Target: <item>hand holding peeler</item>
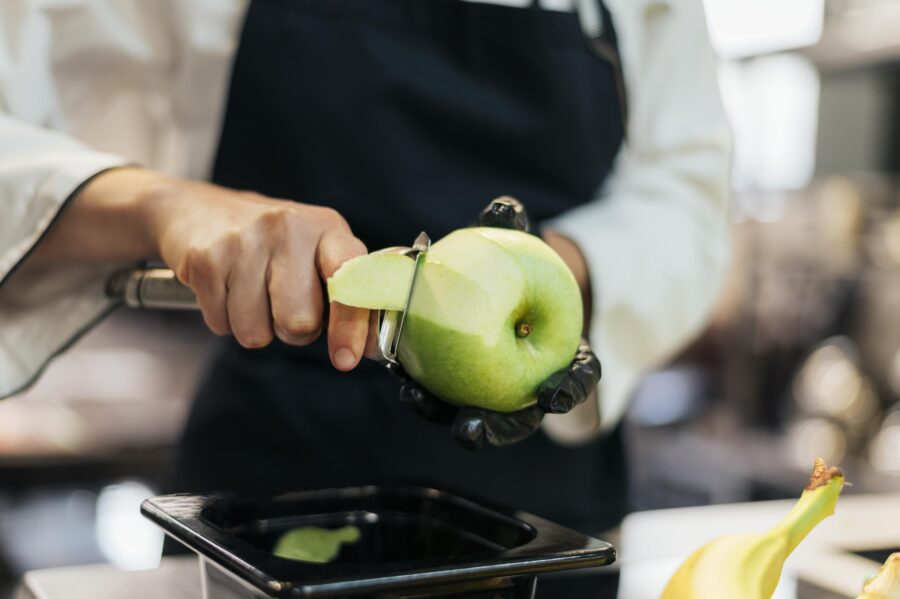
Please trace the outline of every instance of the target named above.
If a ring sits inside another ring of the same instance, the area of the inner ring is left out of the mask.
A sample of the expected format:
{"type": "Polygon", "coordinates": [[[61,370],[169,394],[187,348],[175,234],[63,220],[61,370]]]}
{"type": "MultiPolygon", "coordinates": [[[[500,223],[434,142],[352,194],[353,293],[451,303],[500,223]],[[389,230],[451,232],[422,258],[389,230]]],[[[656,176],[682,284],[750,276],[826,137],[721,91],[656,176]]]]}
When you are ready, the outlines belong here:
{"type": "MultiPolygon", "coordinates": [[[[106,292],[108,297],[122,302],[126,307],[138,309],[181,310],[199,310],[194,292],[188,287],[180,282],[172,270],[167,268],[146,267],[123,271],[115,274],[107,283],[106,292]]],[[[377,341],[380,352],[380,362],[389,366],[398,366],[397,353],[406,315],[423,259],[432,242],[425,232],[421,232],[416,238],[411,247],[395,246],[372,252],[378,254],[394,253],[408,256],[416,261],[403,309],[399,311],[387,310],[379,310],[377,322],[377,341]]]]}

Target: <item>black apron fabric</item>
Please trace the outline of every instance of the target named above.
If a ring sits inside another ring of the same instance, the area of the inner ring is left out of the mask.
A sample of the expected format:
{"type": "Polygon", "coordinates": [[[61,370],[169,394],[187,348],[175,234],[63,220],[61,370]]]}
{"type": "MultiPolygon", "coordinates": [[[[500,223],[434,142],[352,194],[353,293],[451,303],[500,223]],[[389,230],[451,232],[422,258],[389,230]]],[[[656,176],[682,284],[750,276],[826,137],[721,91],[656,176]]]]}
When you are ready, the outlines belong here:
{"type": "MultiPolygon", "coordinates": [[[[574,14],[447,0],[255,0],[249,8],[235,64],[213,180],[224,185],[336,208],[370,249],[409,244],[423,228],[435,239],[471,223],[490,199],[507,193],[522,199],[535,223],[589,201],[606,176],[624,137],[613,66],[589,51],[574,14]]],[[[183,491],[319,488],[382,482],[423,481],[520,508],[594,534],[616,524],[625,511],[625,464],[619,433],[572,449],[557,445],[540,432],[514,447],[472,453],[454,444],[448,429],[419,420],[397,401],[398,382],[380,366],[367,361],[349,375],[331,369],[323,340],[299,349],[279,344],[249,352],[228,341],[203,381],[183,437],[173,489],[183,491]]],[[[608,13],[606,36],[616,47],[608,13]]]]}

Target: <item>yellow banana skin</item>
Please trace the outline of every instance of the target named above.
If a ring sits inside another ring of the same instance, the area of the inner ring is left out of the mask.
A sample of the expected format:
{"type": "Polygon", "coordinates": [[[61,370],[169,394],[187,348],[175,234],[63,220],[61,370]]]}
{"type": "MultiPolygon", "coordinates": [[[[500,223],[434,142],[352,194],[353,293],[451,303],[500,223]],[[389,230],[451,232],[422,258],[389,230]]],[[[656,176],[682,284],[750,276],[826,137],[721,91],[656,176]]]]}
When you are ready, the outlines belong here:
{"type": "Polygon", "coordinates": [[[828,468],[821,459],[817,459],[809,483],[798,501],[785,518],[769,531],[762,534],[737,534],[720,537],[711,541],[692,554],[679,568],[670,580],[660,599],[770,599],[779,581],[785,560],[801,541],[821,520],[832,514],[844,481],[842,472],[836,468],[828,468]]]}
{"type": "Polygon", "coordinates": [[[880,570],[878,574],[867,582],[862,593],[857,599],[900,599],[900,553],[894,553],[887,560],[880,570]]]}

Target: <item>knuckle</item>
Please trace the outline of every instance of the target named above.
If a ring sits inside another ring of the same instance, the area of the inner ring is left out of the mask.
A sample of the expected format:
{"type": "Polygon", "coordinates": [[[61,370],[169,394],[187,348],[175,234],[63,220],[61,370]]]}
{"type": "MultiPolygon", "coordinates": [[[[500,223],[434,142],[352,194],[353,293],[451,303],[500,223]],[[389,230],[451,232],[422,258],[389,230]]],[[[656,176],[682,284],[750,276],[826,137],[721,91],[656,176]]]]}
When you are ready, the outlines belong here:
{"type": "Polygon", "coordinates": [[[358,238],[352,235],[348,240],[347,245],[348,249],[354,256],[358,255],[367,254],[368,252],[366,245],[358,238]]]}
{"type": "Polygon", "coordinates": [[[241,229],[237,228],[232,228],[223,234],[218,243],[225,251],[227,255],[232,256],[240,255],[246,246],[245,236],[241,229]]]}
{"type": "Polygon", "coordinates": [[[273,338],[272,332],[259,328],[255,328],[250,330],[235,334],[235,336],[240,345],[248,349],[258,349],[267,346],[272,342],[273,338]]]}
{"type": "Polygon", "coordinates": [[[278,244],[294,239],[305,237],[304,231],[309,228],[305,218],[292,204],[286,203],[282,206],[272,206],[260,214],[256,223],[256,230],[261,238],[272,244],[278,244]]]}
{"type": "Polygon", "coordinates": [[[319,218],[326,227],[333,228],[349,229],[349,225],[342,215],[335,209],[328,207],[319,207],[319,218]]]}
{"type": "Polygon", "coordinates": [[[200,270],[216,270],[228,263],[240,255],[245,244],[241,230],[236,227],[222,232],[214,238],[202,244],[193,245],[186,251],[184,260],[190,267],[200,270]]]}
{"type": "Polygon", "coordinates": [[[281,328],[280,326],[276,325],[275,330],[278,337],[281,341],[289,345],[302,346],[308,345],[317,340],[321,333],[321,328],[309,334],[299,335],[289,333],[281,328]]]}
{"type": "Polygon", "coordinates": [[[200,247],[191,247],[185,253],[182,261],[176,271],[176,276],[182,281],[193,286],[202,286],[207,284],[213,280],[216,276],[216,269],[215,262],[211,253],[208,248],[200,247]]]}
{"type": "Polygon", "coordinates": [[[292,337],[303,337],[317,334],[322,325],[321,318],[313,318],[297,315],[290,315],[278,320],[276,323],[281,331],[285,334],[292,337]]]}
{"type": "Polygon", "coordinates": [[[258,218],[258,222],[264,231],[271,232],[277,232],[284,231],[292,222],[293,211],[284,206],[272,206],[262,212],[258,218]]]}
{"type": "Polygon", "coordinates": [[[342,232],[331,235],[326,234],[327,240],[323,240],[320,244],[321,257],[323,266],[330,272],[337,270],[343,263],[357,256],[364,255],[367,253],[367,248],[363,242],[348,232],[342,232]]]}

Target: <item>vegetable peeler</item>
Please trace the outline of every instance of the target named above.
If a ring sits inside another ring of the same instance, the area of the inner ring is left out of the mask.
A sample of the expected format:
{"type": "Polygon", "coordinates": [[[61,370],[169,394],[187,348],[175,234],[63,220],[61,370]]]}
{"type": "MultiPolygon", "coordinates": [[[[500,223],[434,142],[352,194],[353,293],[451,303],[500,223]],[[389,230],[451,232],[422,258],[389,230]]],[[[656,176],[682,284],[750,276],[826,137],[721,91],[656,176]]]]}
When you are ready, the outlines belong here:
{"type": "MultiPolygon", "coordinates": [[[[145,267],[119,272],[113,275],[107,283],[106,292],[107,296],[130,308],[172,310],[199,310],[195,295],[191,289],[180,282],[173,271],[167,268],[145,267]]],[[[388,366],[398,366],[397,353],[406,315],[423,258],[430,247],[431,240],[423,230],[416,238],[411,247],[395,246],[372,252],[378,254],[396,253],[408,256],[416,261],[403,309],[398,311],[380,309],[377,322],[377,341],[380,352],[380,362],[388,366]]]]}

